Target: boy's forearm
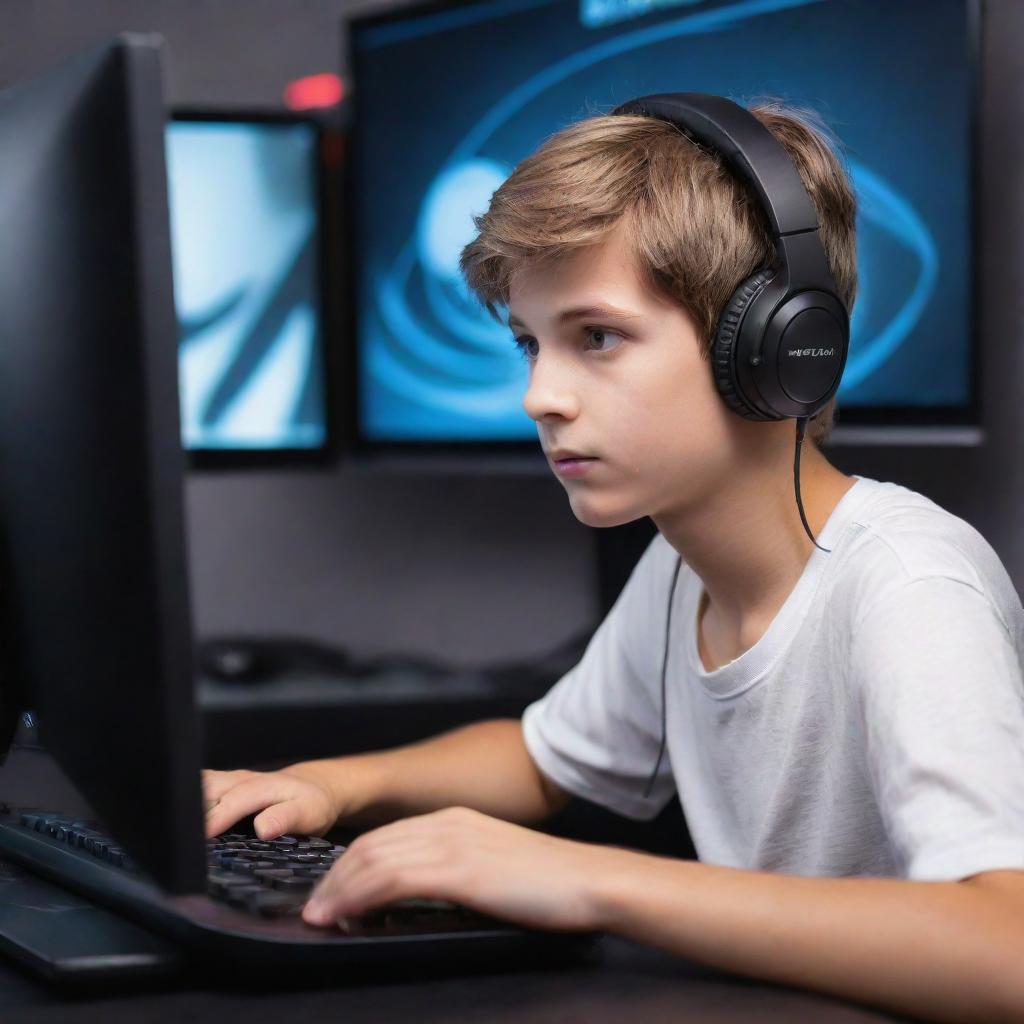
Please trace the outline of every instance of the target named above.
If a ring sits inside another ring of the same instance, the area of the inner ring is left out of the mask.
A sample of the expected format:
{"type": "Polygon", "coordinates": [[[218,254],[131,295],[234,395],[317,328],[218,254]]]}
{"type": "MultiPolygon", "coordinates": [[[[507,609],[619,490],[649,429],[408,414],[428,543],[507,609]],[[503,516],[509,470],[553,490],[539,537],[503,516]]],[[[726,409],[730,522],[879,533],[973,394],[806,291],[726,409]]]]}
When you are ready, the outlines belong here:
{"type": "Polygon", "coordinates": [[[1024,1021],[1024,987],[1018,961],[1024,933],[1024,876],[1016,871],[988,872],[957,882],[925,882],[886,878],[819,878],[769,873],[652,856],[629,850],[602,851],[593,871],[587,872],[596,908],[594,926],[733,972],[863,1002],[930,1021],[987,1024],[1024,1021]]]}
{"type": "Polygon", "coordinates": [[[284,770],[317,777],[327,783],[338,798],[344,824],[369,828],[400,818],[453,806],[465,806],[508,821],[529,826],[541,822],[556,810],[561,796],[538,772],[523,742],[519,719],[498,719],[470,724],[417,743],[393,749],[299,763],[284,770]]]}

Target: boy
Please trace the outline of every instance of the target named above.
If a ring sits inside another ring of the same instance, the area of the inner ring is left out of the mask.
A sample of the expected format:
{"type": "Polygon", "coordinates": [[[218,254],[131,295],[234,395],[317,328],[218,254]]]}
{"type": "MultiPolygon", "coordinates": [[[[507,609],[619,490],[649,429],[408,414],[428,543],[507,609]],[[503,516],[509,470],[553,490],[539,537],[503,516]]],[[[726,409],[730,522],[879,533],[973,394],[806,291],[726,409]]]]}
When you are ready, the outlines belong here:
{"type": "MultiPolygon", "coordinates": [[[[493,313],[500,301],[531,368],[524,406],[581,522],[606,527],[649,515],[659,529],[579,663],[517,721],[483,722],[401,750],[299,764],[274,773],[206,772],[211,837],[253,811],[258,834],[323,833],[339,819],[358,825],[386,824],[357,838],[302,912],[308,924],[326,924],[408,895],[452,900],[525,925],[557,929],[606,929],[733,972],[853,999],[936,1021],[1024,1021],[1024,680],[1024,608],[995,552],[971,526],[907,488],[838,472],[818,448],[831,427],[834,401],[812,420],[800,481],[806,529],[792,493],[792,421],[750,422],[726,408],[707,365],[714,327],[736,284],[773,261],[773,244],[760,201],[720,158],[657,118],[622,115],[587,118],[554,135],[498,188],[461,260],[468,284],[493,313]],[[639,819],[656,815],[678,789],[700,862],[688,862],[552,837],[527,828],[561,808],[573,793],[639,819]]],[[[752,108],[791,157],[817,210],[820,236],[839,295],[851,310],[856,290],[854,195],[828,140],[811,116],[773,104],[752,108]]]]}

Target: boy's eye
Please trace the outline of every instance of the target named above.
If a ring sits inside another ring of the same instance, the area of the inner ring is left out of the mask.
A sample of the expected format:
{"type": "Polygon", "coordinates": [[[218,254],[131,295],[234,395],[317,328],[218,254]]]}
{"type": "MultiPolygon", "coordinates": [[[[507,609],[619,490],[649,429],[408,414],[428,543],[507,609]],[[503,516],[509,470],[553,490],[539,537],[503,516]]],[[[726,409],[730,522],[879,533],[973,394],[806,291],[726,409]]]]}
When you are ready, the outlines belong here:
{"type": "MultiPolygon", "coordinates": [[[[610,347],[607,343],[609,339],[622,340],[622,336],[615,332],[601,328],[594,328],[588,327],[583,329],[586,337],[599,339],[593,351],[606,352],[617,346],[614,342],[610,347]]],[[[537,342],[535,338],[526,335],[514,337],[514,343],[519,350],[524,359],[531,362],[535,360],[537,356],[536,346],[537,342]]]]}
{"type": "Polygon", "coordinates": [[[531,351],[529,347],[531,343],[536,343],[536,339],[529,336],[516,336],[513,340],[520,353],[526,361],[531,361],[536,358],[535,352],[531,351]]]}
{"type": "MultiPolygon", "coordinates": [[[[592,337],[598,337],[605,340],[610,339],[608,338],[621,340],[621,335],[611,331],[600,328],[585,328],[585,333],[592,337]]],[[[599,351],[610,351],[610,348],[614,348],[614,343],[610,347],[606,345],[602,345],[599,351]]]]}

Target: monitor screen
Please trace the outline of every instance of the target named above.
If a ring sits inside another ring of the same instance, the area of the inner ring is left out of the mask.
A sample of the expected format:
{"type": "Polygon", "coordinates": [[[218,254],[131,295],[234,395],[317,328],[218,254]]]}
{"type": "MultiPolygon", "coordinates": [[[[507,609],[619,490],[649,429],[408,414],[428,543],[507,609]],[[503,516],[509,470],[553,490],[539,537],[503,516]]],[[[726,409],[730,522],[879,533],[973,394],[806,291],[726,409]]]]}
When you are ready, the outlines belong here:
{"type": "Polygon", "coordinates": [[[192,451],[281,452],[321,449],[327,440],[320,264],[319,128],[316,122],[287,116],[248,118],[178,112],[167,127],[166,141],[176,309],[180,333],[180,394],[183,443],[192,451]]]}
{"type": "Polygon", "coordinates": [[[476,233],[472,220],[513,167],[551,134],[578,118],[605,112],[635,95],[677,91],[721,93],[744,105],[768,96],[816,110],[840,140],[857,196],[859,289],[852,316],[850,353],[837,399],[842,423],[977,423],[973,299],[973,161],[976,16],[973,0],[749,0],[665,0],[490,0],[412,8],[356,19],[349,23],[350,64],[355,90],[350,157],[351,279],[356,438],[365,445],[536,443],[536,426],[521,408],[528,372],[507,327],[497,323],[467,290],[457,267],[460,250],[476,233]]]}

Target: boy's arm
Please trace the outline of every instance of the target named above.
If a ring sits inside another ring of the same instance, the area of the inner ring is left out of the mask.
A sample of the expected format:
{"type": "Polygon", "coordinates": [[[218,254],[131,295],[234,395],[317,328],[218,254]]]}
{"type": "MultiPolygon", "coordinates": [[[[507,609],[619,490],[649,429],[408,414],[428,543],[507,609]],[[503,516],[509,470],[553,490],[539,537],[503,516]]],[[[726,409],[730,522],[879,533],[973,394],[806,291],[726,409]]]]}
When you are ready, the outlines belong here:
{"type": "Polygon", "coordinates": [[[370,827],[451,806],[470,807],[494,817],[524,825],[537,824],[563,808],[571,796],[538,770],[524,743],[519,719],[495,719],[467,725],[427,740],[391,750],[305,762],[287,767],[284,771],[325,781],[335,794],[338,805],[347,808],[342,824],[359,827],[370,827]]]}
{"type": "Polygon", "coordinates": [[[987,871],[959,881],[933,882],[885,878],[823,878],[776,874],[672,860],[616,849],[613,861],[592,878],[596,926],[722,969],[784,985],[813,990],[931,1021],[988,1024],[1024,1021],[1024,973],[1019,965],[1024,942],[1024,870],[987,871]]]}

